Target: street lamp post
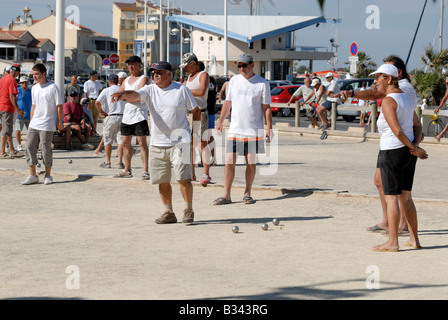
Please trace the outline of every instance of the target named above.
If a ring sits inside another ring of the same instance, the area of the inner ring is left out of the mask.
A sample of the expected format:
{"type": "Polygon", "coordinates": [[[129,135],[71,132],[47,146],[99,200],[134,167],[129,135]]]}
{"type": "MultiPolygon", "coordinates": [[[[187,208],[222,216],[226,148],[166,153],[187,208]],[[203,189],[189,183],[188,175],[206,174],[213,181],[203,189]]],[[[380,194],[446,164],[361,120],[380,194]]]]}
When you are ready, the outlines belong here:
{"type": "Polygon", "coordinates": [[[64,69],[65,65],[64,61],[65,41],[65,0],[57,0],[56,5],[56,33],[55,56],[55,71],[54,69],[55,82],[61,92],[63,92],[64,88],[64,69]]]}
{"type": "Polygon", "coordinates": [[[147,76],[147,26],[148,22],[147,7],[147,0],[145,0],[145,4],[144,13],[145,16],[144,21],[145,25],[144,26],[144,75],[147,76]]]}

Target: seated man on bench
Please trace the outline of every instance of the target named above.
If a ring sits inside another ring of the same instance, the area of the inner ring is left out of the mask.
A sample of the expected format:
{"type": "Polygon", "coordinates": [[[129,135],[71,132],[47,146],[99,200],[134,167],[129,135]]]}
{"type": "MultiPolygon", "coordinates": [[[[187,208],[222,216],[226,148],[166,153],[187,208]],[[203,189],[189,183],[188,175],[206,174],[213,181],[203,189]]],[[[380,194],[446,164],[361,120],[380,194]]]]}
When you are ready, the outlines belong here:
{"type": "Polygon", "coordinates": [[[91,129],[90,125],[87,124],[84,117],[84,113],[82,105],[78,101],[78,94],[75,90],[70,93],[70,101],[64,104],[63,106],[64,124],[63,122],[64,127],[70,127],[73,134],[77,136],[81,143],[84,150],[89,150],[93,149],[93,145],[89,144],[89,141],[91,129]]]}

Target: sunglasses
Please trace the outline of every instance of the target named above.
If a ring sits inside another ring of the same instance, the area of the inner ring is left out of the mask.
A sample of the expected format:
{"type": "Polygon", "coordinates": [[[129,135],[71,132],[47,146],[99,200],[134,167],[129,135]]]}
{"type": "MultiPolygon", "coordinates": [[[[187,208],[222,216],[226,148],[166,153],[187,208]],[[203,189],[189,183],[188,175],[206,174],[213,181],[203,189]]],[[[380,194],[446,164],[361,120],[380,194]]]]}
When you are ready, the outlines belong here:
{"type": "Polygon", "coordinates": [[[240,64],[242,65],[238,65],[238,69],[243,68],[245,68],[249,65],[247,64],[240,64]]]}

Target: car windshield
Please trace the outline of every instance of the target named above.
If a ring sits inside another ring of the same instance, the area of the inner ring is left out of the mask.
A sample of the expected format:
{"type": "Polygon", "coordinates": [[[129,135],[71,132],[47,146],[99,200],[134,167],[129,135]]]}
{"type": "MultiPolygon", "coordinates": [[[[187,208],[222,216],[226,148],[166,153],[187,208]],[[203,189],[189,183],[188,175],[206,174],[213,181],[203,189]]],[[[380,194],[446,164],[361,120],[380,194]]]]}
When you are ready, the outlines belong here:
{"type": "Polygon", "coordinates": [[[283,91],[285,89],[278,87],[277,87],[271,90],[271,96],[276,96],[280,95],[283,91]]]}

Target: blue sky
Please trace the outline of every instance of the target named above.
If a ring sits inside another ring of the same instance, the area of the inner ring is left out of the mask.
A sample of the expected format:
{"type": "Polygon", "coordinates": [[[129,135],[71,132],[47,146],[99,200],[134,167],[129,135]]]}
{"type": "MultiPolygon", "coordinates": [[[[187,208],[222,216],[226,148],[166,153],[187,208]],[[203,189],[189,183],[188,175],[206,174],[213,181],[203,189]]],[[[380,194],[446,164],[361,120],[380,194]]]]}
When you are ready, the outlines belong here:
{"type": "MultiPolygon", "coordinates": [[[[310,27],[296,32],[296,41],[298,45],[330,47],[330,39],[335,38],[338,42],[338,67],[344,67],[350,55],[349,48],[351,42],[357,42],[360,51],[366,52],[377,64],[381,64],[384,57],[390,54],[396,54],[406,60],[425,0],[327,0],[324,10],[325,18],[339,18],[343,21],[338,24],[331,23],[321,24],[318,28],[310,27]],[[379,13],[373,22],[379,21],[379,28],[375,29],[366,28],[366,20],[371,21],[372,11],[366,12],[368,6],[375,6],[379,13]]],[[[409,69],[422,67],[420,56],[428,44],[433,44],[439,50],[438,32],[439,34],[440,0],[435,3],[429,0],[427,5],[408,65],[409,69]]],[[[66,0],[66,6],[75,5],[80,8],[80,23],[99,32],[111,35],[112,31],[112,0],[66,0]]],[[[316,0],[261,0],[261,15],[276,15],[313,16],[322,15],[316,0]]],[[[32,14],[35,19],[43,18],[49,14],[48,6],[55,7],[56,0],[16,0],[12,1],[4,1],[0,13],[0,26],[6,26],[10,20],[21,14],[24,7],[29,6],[32,14]]],[[[171,0],[171,6],[181,7],[185,11],[204,14],[223,14],[224,6],[224,0],[171,0]]],[[[239,5],[228,4],[228,11],[229,15],[245,15],[249,14],[248,0],[242,0],[239,5]]],[[[448,47],[448,21],[444,21],[444,48],[448,47]]],[[[326,62],[316,63],[314,65],[315,71],[331,67],[326,62]]],[[[133,2],[129,0],[121,0],[121,2],[133,2]]],[[[158,5],[160,0],[153,0],[158,5]]],[[[448,10],[445,6],[445,17],[448,10]]],[[[168,0],[163,0],[165,6],[168,0]]],[[[309,65],[304,60],[303,65],[309,65]]]]}

